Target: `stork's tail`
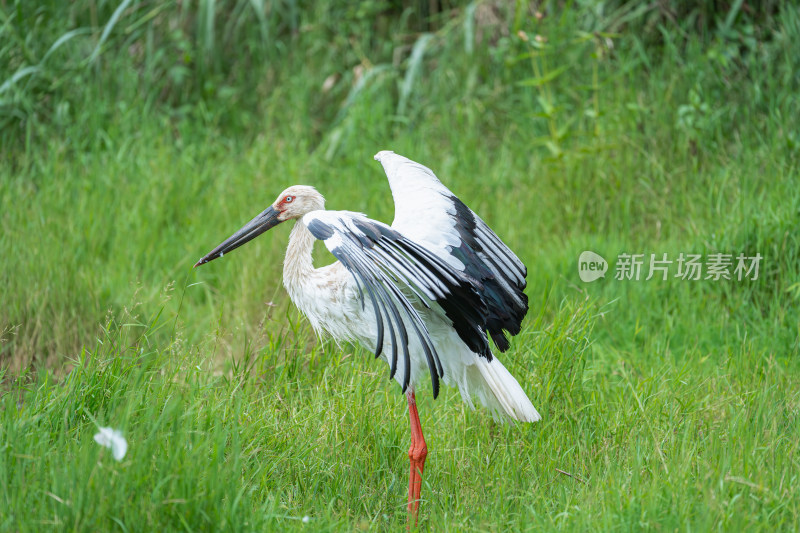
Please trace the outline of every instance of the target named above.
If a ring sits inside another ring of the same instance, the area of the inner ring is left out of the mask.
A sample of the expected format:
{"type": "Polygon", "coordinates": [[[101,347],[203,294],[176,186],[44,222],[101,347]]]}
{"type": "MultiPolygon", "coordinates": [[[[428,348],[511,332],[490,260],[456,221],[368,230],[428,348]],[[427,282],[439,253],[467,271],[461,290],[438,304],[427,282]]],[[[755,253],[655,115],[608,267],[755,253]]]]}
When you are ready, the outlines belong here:
{"type": "Polygon", "coordinates": [[[490,399],[487,406],[508,416],[513,419],[525,422],[534,422],[540,420],[540,416],[517,381],[495,356],[491,362],[482,357],[476,357],[476,365],[483,379],[492,392],[497,405],[490,405],[494,402],[490,399]]]}

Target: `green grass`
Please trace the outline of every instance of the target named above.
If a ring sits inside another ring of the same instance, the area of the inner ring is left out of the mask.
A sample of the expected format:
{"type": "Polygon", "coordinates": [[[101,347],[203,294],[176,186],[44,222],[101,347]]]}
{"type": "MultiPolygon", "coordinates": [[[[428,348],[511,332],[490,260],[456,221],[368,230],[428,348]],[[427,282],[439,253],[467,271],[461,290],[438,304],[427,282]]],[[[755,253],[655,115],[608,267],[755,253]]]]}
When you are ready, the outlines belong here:
{"type": "MultiPolygon", "coordinates": [[[[510,244],[527,265],[531,311],[504,360],[544,418],[535,425],[494,424],[486,412],[468,410],[452,389],[433,402],[427,386],[417,394],[428,446],[420,529],[436,530],[794,530],[800,527],[800,340],[800,189],[798,151],[800,11],[767,1],[755,15],[736,2],[715,20],[704,7],[671,12],[624,3],[548,7],[540,22],[522,2],[509,11],[486,2],[426,14],[418,4],[318,3],[203,2],[184,10],[178,2],[87,2],[7,2],[0,9],[0,296],[0,530],[396,530],[404,527],[409,437],[404,399],[384,366],[363,349],[316,340],[284,294],[279,275],[289,229],[280,227],[226,258],[194,271],[193,263],[294,183],[315,185],[333,209],[357,210],[390,222],[393,208],[386,179],[372,154],[389,148],[427,165],[510,244]],[[764,258],[757,281],[617,281],[612,276],[588,285],[578,279],[577,257],[590,249],[612,261],[621,253],[761,253],[764,258]],[[122,428],[131,448],[121,463],[92,441],[98,425],[122,428]]],[[[318,264],[333,260],[320,247],[318,264]]]]}

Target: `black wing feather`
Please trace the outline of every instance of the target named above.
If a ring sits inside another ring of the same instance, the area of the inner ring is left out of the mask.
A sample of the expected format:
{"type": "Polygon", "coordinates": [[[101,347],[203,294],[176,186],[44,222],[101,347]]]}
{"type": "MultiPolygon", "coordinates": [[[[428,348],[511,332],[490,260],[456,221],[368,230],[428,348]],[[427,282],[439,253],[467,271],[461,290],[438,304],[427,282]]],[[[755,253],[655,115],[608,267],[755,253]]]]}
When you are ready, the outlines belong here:
{"type": "Polygon", "coordinates": [[[413,295],[414,301],[429,308],[432,300],[439,304],[461,338],[473,352],[478,353],[491,360],[491,353],[485,331],[488,309],[480,292],[483,287],[479,277],[459,272],[427,249],[411,241],[390,227],[360,216],[350,215],[330,224],[316,218],[310,220],[306,226],[317,239],[326,240],[338,234],[342,243],[329,247],[331,252],[354,277],[364,306],[365,296],[370,298],[378,325],[378,344],[375,350],[376,356],[380,355],[384,337],[384,329],[388,329],[392,347],[390,366],[390,378],[395,377],[399,343],[406,368],[402,380],[403,391],[407,390],[410,380],[409,334],[404,315],[421,344],[430,372],[434,397],[439,394],[439,378],[444,376],[443,366],[425,325],[401,288],[406,287],[413,295]]]}
{"type": "Polygon", "coordinates": [[[506,247],[493,231],[458,198],[450,195],[449,200],[454,202],[456,229],[462,242],[460,246],[451,250],[452,254],[465,264],[465,273],[478,279],[483,286],[482,295],[488,311],[485,320],[485,328],[501,352],[506,351],[510,346],[505,330],[513,336],[520,332],[521,323],[528,310],[528,298],[524,292],[527,270],[517,258],[509,256],[505,251],[506,247]]]}

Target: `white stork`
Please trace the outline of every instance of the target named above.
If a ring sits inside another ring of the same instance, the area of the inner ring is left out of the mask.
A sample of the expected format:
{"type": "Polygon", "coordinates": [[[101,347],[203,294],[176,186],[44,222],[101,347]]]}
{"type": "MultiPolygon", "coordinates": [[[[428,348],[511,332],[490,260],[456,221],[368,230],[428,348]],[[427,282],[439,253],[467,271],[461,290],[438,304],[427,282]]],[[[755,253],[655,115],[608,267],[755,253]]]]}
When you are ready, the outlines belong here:
{"type": "Polygon", "coordinates": [[[388,150],[375,155],[387,174],[395,204],[395,220],[390,226],[354,212],[325,210],[324,198],[312,186],[290,186],[263,212],[197,262],[196,267],[224,255],[284,221],[295,219],[283,267],[284,284],[294,304],[304,313],[317,333],[325,332],[338,341],[359,342],[374,349],[375,355],[390,364],[390,378],[395,377],[407,397],[411,429],[410,468],[408,511],[416,520],[420,497],[421,481],[427,450],[415,402],[415,391],[430,374],[434,399],[438,396],[440,381],[458,388],[464,401],[471,407],[475,398],[495,415],[532,423],[541,417],[513,376],[504,367],[490,349],[489,336],[501,353],[510,347],[506,332],[515,336],[527,311],[526,267],[495,233],[426,167],[388,150]],[[315,240],[322,240],[338,261],[322,268],[313,268],[312,251],[315,240]]]}

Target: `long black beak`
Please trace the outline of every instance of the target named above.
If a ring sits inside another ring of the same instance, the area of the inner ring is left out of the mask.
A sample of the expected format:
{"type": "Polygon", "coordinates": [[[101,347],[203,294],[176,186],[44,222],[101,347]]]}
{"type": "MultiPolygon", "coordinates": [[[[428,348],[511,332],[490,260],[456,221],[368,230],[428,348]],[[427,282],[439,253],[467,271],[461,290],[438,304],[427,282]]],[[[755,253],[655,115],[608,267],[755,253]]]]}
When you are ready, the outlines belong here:
{"type": "Polygon", "coordinates": [[[234,234],[197,262],[194,266],[195,267],[205,264],[239,247],[284,221],[278,219],[279,211],[271,206],[264,211],[249,222],[234,234]]]}

